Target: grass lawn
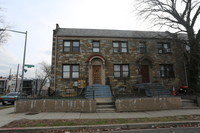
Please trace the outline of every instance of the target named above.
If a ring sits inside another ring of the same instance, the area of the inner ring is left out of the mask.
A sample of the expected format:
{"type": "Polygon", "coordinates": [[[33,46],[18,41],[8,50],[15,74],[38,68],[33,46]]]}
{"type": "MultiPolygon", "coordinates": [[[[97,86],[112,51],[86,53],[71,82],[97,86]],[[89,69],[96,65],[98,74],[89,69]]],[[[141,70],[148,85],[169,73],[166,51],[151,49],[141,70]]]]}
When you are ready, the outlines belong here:
{"type": "Polygon", "coordinates": [[[75,119],[69,120],[71,119],[63,120],[46,120],[48,119],[42,120],[26,120],[28,119],[18,120],[14,121],[4,126],[3,128],[7,128],[26,127],[38,127],[57,126],[69,126],[88,125],[98,125],[117,124],[133,123],[137,123],[156,122],[166,122],[185,121],[189,121],[200,120],[200,115],[185,115],[183,116],[172,116],[166,117],[148,118],[136,118],[124,119],[126,118],[120,119],[75,119]]]}

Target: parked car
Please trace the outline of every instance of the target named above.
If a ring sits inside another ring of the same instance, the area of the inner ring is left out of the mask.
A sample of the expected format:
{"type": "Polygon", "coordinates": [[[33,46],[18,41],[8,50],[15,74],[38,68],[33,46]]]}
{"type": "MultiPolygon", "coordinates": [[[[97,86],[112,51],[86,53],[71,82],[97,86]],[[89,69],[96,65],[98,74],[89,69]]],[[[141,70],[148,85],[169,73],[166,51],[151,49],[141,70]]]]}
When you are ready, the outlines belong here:
{"type": "Polygon", "coordinates": [[[20,95],[20,93],[18,92],[9,92],[11,93],[6,94],[8,95],[0,96],[0,103],[1,101],[3,105],[6,105],[8,103],[14,104],[17,99],[19,99],[20,95]]]}

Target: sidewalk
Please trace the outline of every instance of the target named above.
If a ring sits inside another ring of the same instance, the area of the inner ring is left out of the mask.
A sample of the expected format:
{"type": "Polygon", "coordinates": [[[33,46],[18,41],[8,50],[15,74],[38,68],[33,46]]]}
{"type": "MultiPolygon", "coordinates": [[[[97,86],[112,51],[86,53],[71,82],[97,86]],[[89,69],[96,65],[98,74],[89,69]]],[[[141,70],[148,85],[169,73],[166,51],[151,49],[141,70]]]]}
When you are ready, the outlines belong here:
{"type": "Polygon", "coordinates": [[[57,113],[41,113],[29,115],[26,114],[28,113],[14,113],[14,108],[10,108],[6,109],[0,110],[0,117],[1,119],[0,123],[0,127],[4,126],[6,124],[10,123],[11,121],[23,119],[28,119],[33,120],[38,119],[107,119],[126,118],[139,118],[150,117],[148,118],[155,117],[172,116],[185,115],[200,115],[200,108],[198,109],[189,109],[171,110],[154,111],[136,112],[129,112],[117,113],[119,112],[113,113],[67,113],[63,112],[57,113]]]}

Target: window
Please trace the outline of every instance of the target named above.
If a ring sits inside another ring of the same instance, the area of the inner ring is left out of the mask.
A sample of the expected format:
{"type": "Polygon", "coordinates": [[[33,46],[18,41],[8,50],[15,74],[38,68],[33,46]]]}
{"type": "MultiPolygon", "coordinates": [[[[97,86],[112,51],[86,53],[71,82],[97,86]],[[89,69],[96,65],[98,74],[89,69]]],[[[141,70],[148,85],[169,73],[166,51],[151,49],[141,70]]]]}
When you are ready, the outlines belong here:
{"type": "Polygon", "coordinates": [[[139,45],[139,53],[146,53],[147,52],[146,47],[146,43],[144,42],[140,42],[139,45]]]}
{"type": "Polygon", "coordinates": [[[170,78],[174,78],[174,74],[173,65],[171,64],[161,64],[160,67],[160,76],[163,77],[170,78]]]}
{"type": "Polygon", "coordinates": [[[79,78],[79,65],[72,65],[66,64],[68,65],[63,65],[63,69],[62,67],[63,71],[63,78],[79,78]]]}
{"type": "Polygon", "coordinates": [[[160,54],[165,53],[171,53],[171,50],[170,43],[165,43],[161,42],[159,43],[158,44],[158,51],[160,54]]]}
{"type": "Polygon", "coordinates": [[[63,51],[66,52],[80,52],[80,42],[75,40],[76,41],[72,40],[66,40],[65,42],[64,40],[63,47],[63,51]]]}
{"type": "Polygon", "coordinates": [[[123,65],[117,64],[119,65],[114,65],[114,77],[117,78],[125,78],[129,77],[129,65],[123,65]]]}
{"type": "Polygon", "coordinates": [[[119,52],[123,53],[127,53],[128,52],[127,43],[128,42],[122,41],[114,41],[113,44],[113,49],[114,53],[119,53],[119,52]]]}
{"type": "Polygon", "coordinates": [[[100,42],[98,41],[93,41],[93,52],[100,52],[100,42]]]}

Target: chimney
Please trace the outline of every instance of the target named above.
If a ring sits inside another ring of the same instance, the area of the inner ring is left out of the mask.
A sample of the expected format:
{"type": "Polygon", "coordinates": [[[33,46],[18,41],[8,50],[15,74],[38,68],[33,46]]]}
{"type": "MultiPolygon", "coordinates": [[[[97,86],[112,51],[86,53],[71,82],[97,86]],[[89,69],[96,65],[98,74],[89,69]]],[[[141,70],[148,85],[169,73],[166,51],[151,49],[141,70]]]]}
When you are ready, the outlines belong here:
{"type": "Polygon", "coordinates": [[[57,25],[56,23],[56,30],[60,28],[58,23],[57,25]]]}

